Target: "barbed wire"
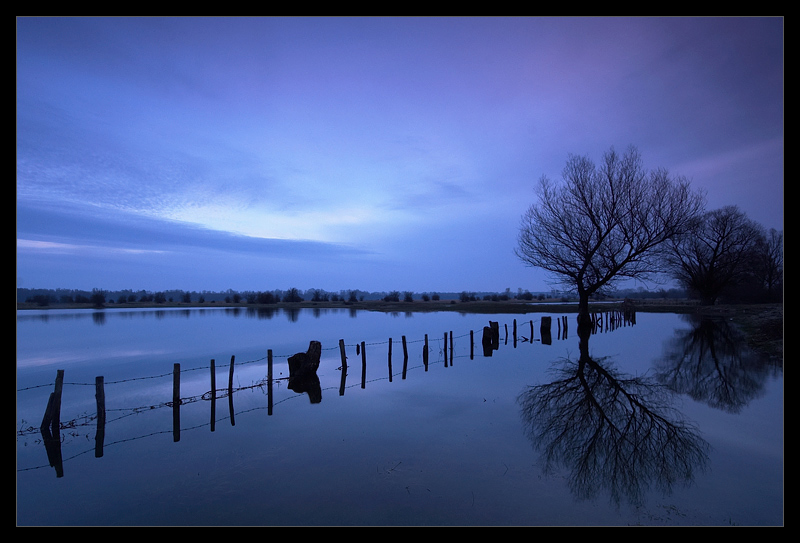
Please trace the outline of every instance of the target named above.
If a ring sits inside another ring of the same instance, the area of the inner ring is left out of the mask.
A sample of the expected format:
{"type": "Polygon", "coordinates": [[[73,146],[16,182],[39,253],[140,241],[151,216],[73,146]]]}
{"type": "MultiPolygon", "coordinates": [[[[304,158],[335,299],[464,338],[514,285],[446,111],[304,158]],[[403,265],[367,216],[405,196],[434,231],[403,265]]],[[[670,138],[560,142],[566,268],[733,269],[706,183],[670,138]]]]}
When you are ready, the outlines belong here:
{"type": "MultiPolygon", "coordinates": [[[[167,372],[161,374],[123,379],[105,382],[106,385],[124,383],[142,380],[158,379],[173,376],[174,372],[167,372]]],[[[343,344],[347,348],[354,348],[358,349],[362,346],[368,346],[387,345],[391,343],[402,341],[391,338],[383,341],[378,341],[343,344]]],[[[235,361],[235,366],[243,366],[262,362],[268,359],[269,354],[262,357],[245,361],[235,361]]],[[[17,393],[46,387],[54,386],[54,380],[48,383],[18,388],[17,393]]],[[[179,373],[210,370],[210,364],[191,368],[181,368],[179,373]]],[[[445,333],[445,339],[460,339],[472,335],[476,331],[472,330],[454,337],[451,330],[449,336],[445,333]]],[[[96,386],[95,382],[64,382],[65,385],[84,386],[96,386]]],[[[426,338],[420,338],[411,340],[405,340],[405,345],[425,342],[426,338]]],[[[273,354],[273,359],[288,359],[296,353],[277,355],[273,354]]],[[[332,351],[341,349],[337,341],[334,346],[320,349],[324,351],[332,351]]],[[[428,338],[427,341],[437,343],[443,339],[441,335],[428,338]]],[[[227,368],[231,365],[227,363],[219,364],[214,364],[215,369],[227,368]]],[[[524,322],[532,324],[541,322],[540,319],[530,319],[524,322]]],[[[528,341],[532,339],[524,338],[528,341]]]]}
{"type": "MultiPolygon", "coordinates": [[[[173,372],[168,372],[149,376],[135,377],[111,381],[105,381],[105,385],[117,384],[142,380],[158,379],[173,376],[173,372]]],[[[268,358],[268,354],[260,358],[240,362],[239,360],[234,362],[234,366],[242,366],[265,361],[268,358]]],[[[18,387],[17,392],[21,392],[46,387],[50,387],[54,385],[54,380],[49,383],[42,384],[19,388],[18,387]]],[[[196,371],[205,371],[210,369],[210,363],[209,365],[190,368],[181,368],[180,373],[196,371]]],[[[96,386],[95,382],[64,382],[64,385],[83,386],[96,386]]],[[[362,344],[365,346],[388,345],[390,340],[376,341],[362,344]]],[[[285,355],[277,355],[273,354],[273,359],[287,359],[297,353],[285,355]]],[[[215,370],[230,367],[231,363],[215,364],[215,370]]],[[[338,343],[334,346],[321,349],[324,351],[340,350],[338,343]]],[[[406,344],[425,342],[424,338],[412,340],[406,340],[406,344]]],[[[345,347],[352,348],[360,348],[362,343],[347,344],[346,342],[345,347]]],[[[470,332],[457,336],[453,336],[454,339],[462,338],[470,335],[470,332]]],[[[401,341],[392,339],[393,344],[401,341]]]]}

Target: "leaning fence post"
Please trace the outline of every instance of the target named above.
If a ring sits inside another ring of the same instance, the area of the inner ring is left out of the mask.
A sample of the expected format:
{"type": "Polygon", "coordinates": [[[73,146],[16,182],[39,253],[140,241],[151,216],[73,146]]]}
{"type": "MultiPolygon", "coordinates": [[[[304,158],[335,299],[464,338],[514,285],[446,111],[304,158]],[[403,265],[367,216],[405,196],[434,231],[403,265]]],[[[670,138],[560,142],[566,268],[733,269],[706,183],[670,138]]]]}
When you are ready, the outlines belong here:
{"type": "Polygon", "coordinates": [[[49,399],[42,422],[41,428],[52,428],[54,433],[60,431],[60,407],[63,383],[64,370],[57,370],[57,375],[54,390],[49,399]]]}
{"type": "Polygon", "coordinates": [[[229,371],[228,388],[228,392],[230,396],[232,393],[233,383],[234,369],[234,365],[235,355],[232,355],[230,365],[229,371]]]}
{"type": "Polygon", "coordinates": [[[347,360],[345,347],[344,340],[340,338],[339,343],[340,353],[342,366],[343,370],[347,368],[347,360]]]}
{"type": "Polygon", "coordinates": [[[42,435],[46,451],[50,466],[54,467],[58,478],[63,477],[63,460],[61,450],[60,427],[60,407],[64,370],[57,370],[57,376],[54,391],[50,395],[40,431],[42,435]]]}
{"type": "Polygon", "coordinates": [[[339,345],[342,364],[341,367],[341,378],[340,382],[339,395],[343,397],[345,390],[347,367],[346,356],[344,340],[340,338],[339,345]]]}
{"type": "Polygon", "coordinates": [[[407,349],[406,336],[402,336],[402,340],[404,356],[403,362],[402,379],[406,379],[406,375],[408,358],[408,353],[407,349]]]}
{"type": "Polygon", "coordinates": [[[50,395],[41,426],[42,429],[51,427],[54,433],[60,431],[60,407],[63,383],[64,370],[58,370],[53,393],[50,395]]]}

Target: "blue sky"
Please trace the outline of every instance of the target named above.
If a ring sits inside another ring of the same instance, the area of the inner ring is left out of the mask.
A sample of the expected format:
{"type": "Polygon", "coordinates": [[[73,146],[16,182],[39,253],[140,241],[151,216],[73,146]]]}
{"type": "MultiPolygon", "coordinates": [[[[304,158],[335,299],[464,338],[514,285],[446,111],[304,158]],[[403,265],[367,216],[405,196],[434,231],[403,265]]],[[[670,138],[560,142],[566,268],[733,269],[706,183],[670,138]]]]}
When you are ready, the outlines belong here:
{"type": "Polygon", "coordinates": [[[611,147],[637,146],[648,168],[665,167],[707,193],[709,210],[733,204],[767,228],[783,229],[783,18],[514,18],[17,18],[17,286],[30,288],[236,290],[306,289],[388,291],[456,291],[549,290],[548,279],[513,256],[520,218],[534,199],[534,184],[543,174],[557,179],[570,153],[598,159],[611,147]]]}

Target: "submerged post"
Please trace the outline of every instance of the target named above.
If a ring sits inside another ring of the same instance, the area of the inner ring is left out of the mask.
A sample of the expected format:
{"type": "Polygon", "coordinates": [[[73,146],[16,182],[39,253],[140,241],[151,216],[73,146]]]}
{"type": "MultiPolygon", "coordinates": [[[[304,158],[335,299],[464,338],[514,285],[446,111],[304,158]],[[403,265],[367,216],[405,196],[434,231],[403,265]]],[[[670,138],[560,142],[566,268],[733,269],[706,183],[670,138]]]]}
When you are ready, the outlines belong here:
{"type": "Polygon", "coordinates": [[[177,443],[180,439],[180,405],[181,401],[180,396],[180,363],[175,363],[173,367],[173,397],[172,401],[173,415],[173,441],[177,443]]]}
{"type": "Polygon", "coordinates": [[[231,359],[229,371],[228,388],[228,395],[232,395],[233,384],[234,368],[235,355],[231,355],[231,359]]]}
{"type": "Polygon", "coordinates": [[[361,388],[363,389],[365,388],[366,370],[366,359],[365,342],[362,341],[361,344],[362,367],[362,371],[361,388]]]}
{"type": "Polygon", "coordinates": [[[474,360],[474,331],[470,329],[470,360],[474,360]]]}
{"type": "Polygon", "coordinates": [[[390,336],[388,346],[388,368],[389,382],[392,382],[392,339],[390,336]]]}
{"type": "Polygon", "coordinates": [[[52,429],[53,433],[60,431],[60,407],[63,383],[64,370],[58,370],[53,393],[50,395],[40,429],[52,429]]]}
{"type": "Polygon", "coordinates": [[[348,367],[347,366],[347,360],[345,347],[344,340],[340,338],[339,342],[340,354],[342,366],[344,368],[348,367]]]}
{"type": "Polygon", "coordinates": [[[449,334],[450,348],[450,364],[452,367],[453,363],[454,352],[453,343],[453,333],[451,330],[449,334]]]}
{"type": "Polygon", "coordinates": [[[540,327],[541,343],[549,346],[552,342],[551,335],[551,320],[552,320],[550,316],[542,316],[540,323],[540,327]]]}
{"type": "Polygon", "coordinates": [[[215,360],[211,359],[210,363],[211,381],[211,398],[210,421],[210,429],[212,432],[215,431],[215,409],[216,391],[215,384],[216,386],[215,371],[215,360]]]}
{"type": "Polygon", "coordinates": [[[57,370],[57,376],[54,391],[50,394],[47,406],[40,430],[42,436],[50,466],[55,468],[57,478],[63,477],[63,461],[61,449],[60,426],[60,407],[64,370],[57,370]]]}
{"type": "Polygon", "coordinates": [[[428,370],[428,359],[429,355],[428,336],[426,333],[424,337],[423,358],[423,362],[426,373],[428,370]]]}
{"type": "Polygon", "coordinates": [[[97,421],[97,427],[95,441],[95,457],[99,458],[103,456],[103,448],[106,416],[105,407],[104,382],[104,376],[97,376],[95,385],[96,389],[97,421]]]}
{"type": "Polygon", "coordinates": [[[490,326],[492,330],[493,334],[493,342],[492,346],[493,350],[499,350],[499,322],[495,321],[490,321],[490,326]]]}
{"type": "Polygon", "coordinates": [[[517,341],[517,323],[516,319],[513,319],[513,345],[516,349],[517,341]]]}
{"type": "Polygon", "coordinates": [[[402,379],[406,379],[407,366],[408,358],[407,344],[406,340],[406,336],[402,336],[402,340],[404,356],[403,362],[402,379]]]}
{"type": "Polygon", "coordinates": [[[235,418],[233,402],[233,386],[234,364],[235,356],[232,354],[229,371],[228,390],[228,400],[229,410],[230,416],[231,426],[235,426],[235,418]]]}
{"type": "Polygon", "coordinates": [[[484,326],[483,330],[482,339],[482,345],[483,353],[484,357],[491,357],[493,349],[492,347],[493,343],[493,329],[489,326],[484,326]]]}
{"type": "Polygon", "coordinates": [[[271,349],[268,349],[267,358],[267,381],[268,403],[268,414],[270,417],[273,413],[273,369],[273,353],[271,349]]]}

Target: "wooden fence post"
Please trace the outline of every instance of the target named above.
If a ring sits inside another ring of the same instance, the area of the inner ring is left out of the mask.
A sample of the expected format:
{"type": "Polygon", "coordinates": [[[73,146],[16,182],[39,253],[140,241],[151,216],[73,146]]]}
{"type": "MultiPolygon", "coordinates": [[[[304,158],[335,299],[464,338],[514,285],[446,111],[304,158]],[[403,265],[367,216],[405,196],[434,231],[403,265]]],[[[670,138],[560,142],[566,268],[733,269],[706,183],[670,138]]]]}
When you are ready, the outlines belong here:
{"type": "Polygon", "coordinates": [[[444,335],[443,353],[444,355],[444,367],[448,367],[447,358],[447,332],[445,332],[444,335]]]}
{"type": "Polygon", "coordinates": [[[392,374],[392,339],[390,336],[389,340],[388,349],[388,366],[389,382],[392,382],[393,379],[392,374]]]}
{"type": "Polygon", "coordinates": [[[57,374],[54,391],[50,394],[40,430],[42,436],[50,466],[55,468],[57,478],[63,477],[63,461],[61,449],[60,426],[60,407],[63,382],[64,370],[57,370],[57,374]]]}
{"type": "Polygon", "coordinates": [[[426,373],[428,370],[428,361],[429,353],[428,336],[426,333],[424,337],[423,358],[423,362],[426,373]]]}
{"type": "Polygon", "coordinates": [[[470,360],[474,360],[474,334],[473,330],[470,330],[470,360]]]}
{"type": "Polygon", "coordinates": [[[366,359],[365,342],[362,341],[361,344],[362,367],[362,371],[361,388],[363,389],[365,388],[366,372],[366,359]]]}
{"type": "Polygon", "coordinates": [[[106,415],[105,406],[104,383],[104,376],[97,376],[95,384],[96,388],[97,423],[95,450],[95,457],[99,458],[103,456],[103,449],[106,415]]]}
{"type": "Polygon", "coordinates": [[[550,316],[543,316],[540,321],[540,327],[541,343],[544,345],[549,345],[552,343],[551,334],[551,320],[552,320],[550,316]]]}
{"type": "Polygon", "coordinates": [[[268,398],[268,416],[271,416],[273,413],[273,353],[271,349],[268,349],[267,358],[267,376],[268,398]]]}
{"type": "Polygon", "coordinates": [[[230,365],[229,371],[228,388],[228,392],[231,396],[233,385],[234,367],[235,355],[232,355],[230,365]]]}
{"type": "Polygon", "coordinates": [[[173,415],[173,441],[177,443],[180,439],[180,406],[181,402],[180,395],[180,363],[175,363],[173,367],[173,415]]]}
{"type": "Polygon", "coordinates": [[[211,407],[210,428],[212,432],[215,431],[215,407],[216,393],[215,364],[215,360],[211,359],[210,363],[211,381],[211,407]]]}
{"type": "Polygon", "coordinates": [[[339,394],[340,396],[344,396],[345,388],[347,369],[347,364],[345,347],[344,340],[340,338],[339,343],[341,362],[341,376],[339,394]]]}
{"type": "Polygon", "coordinates": [[[450,364],[452,367],[453,363],[454,354],[453,341],[453,333],[451,330],[449,334],[450,348],[450,364]]]}
{"type": "Polygon", "coordinates": [[[234,365],[235,355],[232,355],[230,365],[229,371],[228,388],[228,399],[230,418],[231,422],[231,426],[235,426],[235,419],[233,403],[233,387],[234,365]]]}
{"type": "Polygon", "coordinates": [[[492,350],[499,350],[499,322],[495,321],[489,321],[490,328],[492,331],[492,350]]]}
{"type": "Polygon", "coordinates": [[[516,348],[517,344],[517,323],[516,319],[513,319],[513,347],[516,348]]]}
{"type": "Polygon", "coordinates": [[[406,378],[408,355],[407,347],[406,336],[402,336],[402,341],[404,356],[403,362],[402,379],[405,380],[406,378]]]}
{"type": "Polygon", "coordinates": [[[342,367],[345,368],[347,367],[347,360],[345,347],[344,340],[340,338],[339,342],[340,354],[342,367]]]}

